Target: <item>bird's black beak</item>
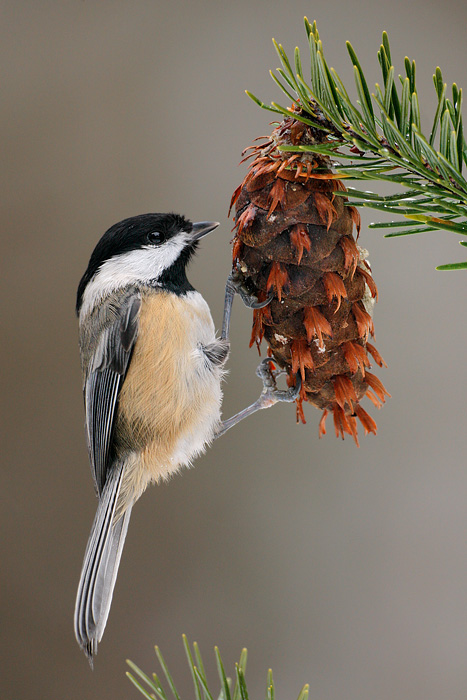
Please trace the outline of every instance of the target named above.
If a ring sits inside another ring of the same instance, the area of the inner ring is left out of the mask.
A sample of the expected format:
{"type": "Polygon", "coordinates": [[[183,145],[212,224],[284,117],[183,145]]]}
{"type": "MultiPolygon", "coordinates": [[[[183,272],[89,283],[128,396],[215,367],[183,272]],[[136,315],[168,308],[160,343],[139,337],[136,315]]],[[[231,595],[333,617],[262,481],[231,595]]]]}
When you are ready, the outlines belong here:
{"type": "Polygon", "coordinates": [[[198,222],[193,224],[192,233],[191,231],[192,240],[194,241],[198,240],[209,233],[215,229],[219,226],[219,222],[198,222]]]}

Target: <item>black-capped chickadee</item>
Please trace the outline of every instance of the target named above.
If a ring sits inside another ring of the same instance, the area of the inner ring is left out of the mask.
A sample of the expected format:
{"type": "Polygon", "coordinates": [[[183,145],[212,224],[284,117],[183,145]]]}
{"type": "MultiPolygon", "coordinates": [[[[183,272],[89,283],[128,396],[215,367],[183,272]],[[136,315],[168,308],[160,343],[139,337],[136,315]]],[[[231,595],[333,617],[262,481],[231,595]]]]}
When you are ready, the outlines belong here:
{"type": "Polygon", "coordinates": [[[228,329],[233,295],[238,291],[249,306],[264,305],[249,297],[236,278],[228,278],[222,335],[217,339],[209,306],[187,280],[186,267],[201,238],[219,226],[216,222],[192,223],[180,215],[154,213],[132,217],[114,225],[103,235],[94,250],[78,288],[77,305],[85,411],[85,428],[92,471],[99,503],[84,557],[75,610],[75,632],[77,640],[91,662],[103,633],[108,616],[119,563],[133,505],[149,484],[166,478],[191,462],[214,439],[247,415],[282,400],[291,401],[297,397],[299,381],[294,390],[279,392],[268,359],[259,366],[264,388],[258,401],[226,422],[221,421],[221,382],[229,350],[228,329]]]}

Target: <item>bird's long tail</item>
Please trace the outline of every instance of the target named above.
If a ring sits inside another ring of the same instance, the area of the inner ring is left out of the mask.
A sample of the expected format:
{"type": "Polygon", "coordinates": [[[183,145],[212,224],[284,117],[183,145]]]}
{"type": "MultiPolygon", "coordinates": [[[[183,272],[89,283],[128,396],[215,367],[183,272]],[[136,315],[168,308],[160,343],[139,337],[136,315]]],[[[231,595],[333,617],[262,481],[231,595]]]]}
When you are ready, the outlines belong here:
{"type": "Polygon", "coordinates": [[[119,519],[115,521],[115,515],[122,479],[124,465],[117,463],[108,478],[101,496],[86,549],[81,574],[76,601],[74,622],[76,639],[93,666],[93,656],[97,651],[98,644],[102,637],[108,617],[120,559],[131,513],[131,504],[119,519]]]}

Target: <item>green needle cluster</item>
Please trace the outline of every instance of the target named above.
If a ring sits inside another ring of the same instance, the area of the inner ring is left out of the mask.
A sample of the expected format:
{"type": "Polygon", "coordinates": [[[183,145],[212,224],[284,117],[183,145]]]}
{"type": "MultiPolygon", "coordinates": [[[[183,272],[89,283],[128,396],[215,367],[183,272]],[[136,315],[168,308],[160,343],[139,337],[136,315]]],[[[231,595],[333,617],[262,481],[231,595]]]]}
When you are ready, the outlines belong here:
{"type": "MultiPolygon", "coordinates": [[[[273,40],[282,67],[277,69],[278,76],[271,72],[273,80],[293,103],[292,107],[284,107],[274,101],[269,106],[247,91],[248,95],[261,107],[281,115],[295,118],[318,130],[321,135],[316,144],[280,147],[283,151],[311,153],[329,157],[333,167],[343,180],[390,182],[399,189],[398,193],[386,196],[349,187],[348,192],[353,199],[348,205],[367,207],[402,217],[390,222],[369,224],[371,228],[391,229],[387,237],[410,235],[440,229],[467,236],[467,182],[461,171],[467,160],[467,148],[462,125],[462,90],[453,83],[450,98],[440,69],[436,68],[433,80],[437,98],[437,106],[429,135],[423,134],[416,84],[416,63],[405,58],[405,75],[395,76],[388,37],[384,31],[378,57],[382,75],[382,85],[376,84],[374,93],[370,94],[365,76],[355,51],[348,41],[347,48],[352,63],[358,100],[352,101],[345,86],[336,71],[327,64],[316,24],[304,19],[310,54],[310,74],[305,78],[299,49],[295,48],[294,61],[290,61],[282,46],[273,40]]],[[[467,261],[438,266],[440,270],[467,269],[467,261]]],[[[346,192],[335,192],[342,197],[346,192]]]]}
{"type": "MultiPolygon", "coordinates": [[[[185,635],[183,635],[183,642],[188,664],[193,682],[195,696],[196,700],[249,700],[245,677],[247,658],[247,649],[242,649],[239,662],[235,666],[235,683],[232,690],[231,679],[226,676],[223,663],[218,648],[214,648],[220,688],[215,694],[210,690],[198,644],[194,642],[192,651],[185,635]]],[[[167,694],[156,672],[150,677],[131,661],[127,661],[134,674],[127,672],[127,676],[147,700],[180,700],[180,696],[176,688],[173,678],[163,657],[157,645],[155,651],[167,684],[171,691],[167,694]]],[[[272,671],[269,669],[267,676],[266,700],[275,700],[275,691],[272,671]]],[[[305,685],[301,690],[297,700],[307,700],[308,696],[309,686],[305,685]]]]}

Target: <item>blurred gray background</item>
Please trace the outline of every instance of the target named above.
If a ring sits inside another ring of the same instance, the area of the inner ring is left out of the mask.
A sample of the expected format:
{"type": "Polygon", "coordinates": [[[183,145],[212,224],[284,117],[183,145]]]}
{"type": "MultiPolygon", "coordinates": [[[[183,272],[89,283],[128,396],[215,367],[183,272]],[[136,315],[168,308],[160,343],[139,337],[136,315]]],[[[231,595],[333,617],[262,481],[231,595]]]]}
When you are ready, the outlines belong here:
{"type": "MultiPolygon", "coordinates": [[[[2,633],[0,696],[6,699],[84,700],[140,698],[125,676],[127,656],[149,672],[157,668],[153,645],[160,645],[186,696],[191,697],[181,638],[183,632],[202,646],[211,678],[215,678],[212,648],[218,643],[230,674],[243,645],[250,651],[248,678],[252,700],[263,696],[268,666],[273,668],[280,700],[294,700],[302,684],[309,681],[311,700],[464,699],[467,695],[467,515],[465,313],[466,273],[436,273],[434,265],[463,258],[457,236],[441,233],[391,241],[363,226],[361,244],[368,248],[380,295],[375,317],[376,343],[390,368],[377,372],[393,396],[376,416],[379,431],[356,448],[351,439],[335,440],[331,421],[327,437],[318,441],[319,412],[307,406],[307,426],[295,426],[294,408],[284,405],[259,413],[226,435],[188,472],[146,493],[134,510],[108,625],[92,672],[74,640],[72,626],[74,599],[84,548],[96,506],[85,447],[74,300],[76,287],[96,240],[113,222],[141,212],[175,210],[193,219],[219,219],[222,227],[205,241],[191,269],[191,280],[205,294],[219,326],[230,259],[228,202],[247,169],[237,166],[242,149],[269,130],[270,117],[243,94],[246,87],[264,99],[284,101],[267,74],[279,64],[270,39],[274,36],[291,52],[297,43],[306,51],[303,15],[317,20],[329,62],[350,82],[352,75],[344,40],[355,46],[372,85],[379,77],[376,55],[383,29],[388,30],[398,71],[407,52],[416,59],[425,129],[430,129],[434,105],[431,75],[439,64],[447,81],[466,85],[466,7],[463,1],[418,1],[252,2],[75,0],[1,2],[2,140],[2,432],[1,511],[2,633]]],[[[258,397],[256,349],[247,350],[252,316],[239,302],[234,309],[230,374],[224,389],[226,417],[258,397]]],[[[377,218],[370,211],[364,225],[377,218]]]]}

